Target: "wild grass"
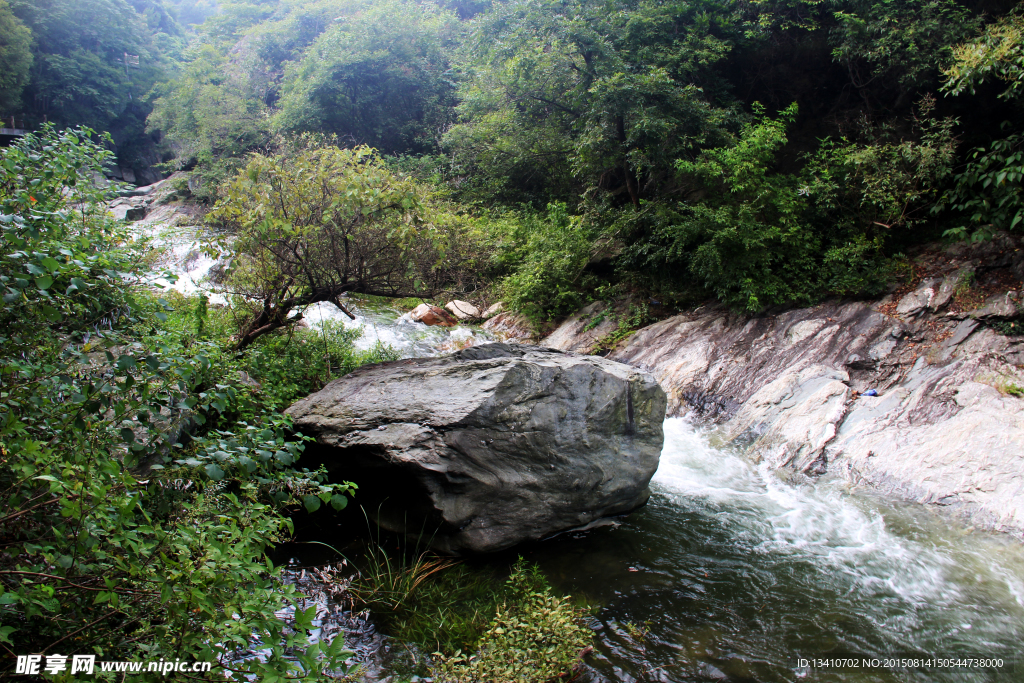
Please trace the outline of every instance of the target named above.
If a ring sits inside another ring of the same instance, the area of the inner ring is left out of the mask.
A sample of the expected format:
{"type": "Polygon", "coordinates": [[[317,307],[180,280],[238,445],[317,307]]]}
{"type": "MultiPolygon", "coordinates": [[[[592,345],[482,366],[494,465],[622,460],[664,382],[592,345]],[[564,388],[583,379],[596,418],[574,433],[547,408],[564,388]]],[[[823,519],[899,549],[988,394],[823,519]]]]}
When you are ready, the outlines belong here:
{"type": "Polygon", "coordinates": [[[493,617],[504,596],[503,578],[496,569],[487,566],[473,567],[456,558],[438,556],[428,549],[429,542],[421,536],[414,541],[383,539],[377,532],[350,561],[357,571],[348,592],[355,609],[368,609],[381,630],[391,637],[418,645],[428,652],[452,653],[472,646],[480,637],[493,617]]]}

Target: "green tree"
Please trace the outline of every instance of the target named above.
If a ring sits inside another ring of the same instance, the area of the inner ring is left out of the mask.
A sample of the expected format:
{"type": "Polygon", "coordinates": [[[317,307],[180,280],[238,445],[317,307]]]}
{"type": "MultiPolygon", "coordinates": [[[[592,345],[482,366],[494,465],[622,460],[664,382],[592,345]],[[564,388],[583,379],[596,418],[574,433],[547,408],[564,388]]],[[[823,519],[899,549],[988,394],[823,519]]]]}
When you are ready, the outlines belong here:
{"type": "Polygon", "coordinates": [[[285,131],[322,131],[377,148],[385,153],[434,151],[439,133],[448,127],[455,92],[448,61],[461,31],[455,15],[432,4],[400,0],[378,0],[371,3],[353,2],[312,44],[297,63],[287,68],[276,126],[285,131]]]}
{"type": "Polygon", "coordinates": [[[430,208],[421,189],[412,181],[389,172],[374,151],[364,146],[346,150],[316,145],[281,156],[252,155],[246,167],[222,188],[221,198],[210,216],[234,232],[234,267],[227,284],[229,291],[252,309],[241,328],[237,348],[244,348],[261,336],[300,321],[303,307],[320,302],[332,302],[347,313],[338,296],[348,291],[400,298],[434,291],[444,239],[440,229],[430,222],[430,208]]]}
{"type": "Polygon", "coordinates": [[[31,104],[30,111],[40,119],[45,115],[58,124],[79,124],[102,130],[110,130],[115,119],[147,92],[159,67],[150,43],[150,35],[145,22],[125,0],[12,0],[11,6],[17,16],[29,26],[35,39],[32,80],[24,95],[31,104]],[[138,56],[138,68],[125,63],[125,55],[138,56]]]}
{"type": "Polygon", "coordinates": [[[32,37],[31,32],[13,13],[7,0],[0,0],[0,113],[16,112],[22,103],[21,94],[28,82],[33,58],[31,50],[32,37]]]}
{"type": "MultiPolygon", "coordinates": [[[[1024,229],[1024,135],[1019,124],[1004,122],[1000,128],[1011,133],[1007,137],[973,149],[965,166],[956,178],[956,184],[944,198],[947,203],[967,217],[967,223],[951,228],[945,235],[962,239],[969,237],[976,240],[988,238],[997,230],[1024,229]]],[[[986,27],[982,35],[955,48],[953,63],[943,71],[946,79],[943,89],[950,95],[974,94],[976,87],[986,81],[996,80],[1005,86],[999,97],[1013,102],[1018,111],[1024,102],[1024,13],[1018,11],[986,27]]]]}
{"type": "Polygon", "coordinates": [[[277,615],[300,599],[267,556],[268,549],[291,534],[287,508],[343,507],[351,485],[325,483],[325,475],[293,467],[305,444],[288,436],[288,420],[263,413],[251,424],[229,425],[224,418],[240,393],[224,370],[228,357],[215,342],[183,338],[161,326],[168,319],[166,302],[154,299],[142,247],[105,213],[110,193],[91,182],[112,156],[88,130],[59,132],[47,126],[39,136],[30,135],[0,153],[0,380],[4,388],[0,401],[0,644],[12,651],[99,655],[101,659],[174,658],[184,655],[216,663],[207,680],[318,680],[324,668],[343,670],[342,640],[309,645],[314,609],[297,609],[293,625],[277,615]],[[186,448],[178,439],[184,424],[192,424],[193,443],[186,448]],[[268,655],[259,660],[243,655],[257,643],[268,655]],[[227,429],[203,432],[202,426],[218,422],[227,429]]]}
{"type": "Polygon", "coordinates": [[[954,59],[943,72],[946,78],[944,88],[949,94],[958,95],[968,91],[973,94],[977,85],[993,78],[1004,83],[1006,87],[1000,97],[1010,99],[1024,97],[1024,13],[1020,12],[1002,18],[987,27],[981,36],[971,41],[960,44],[953,51],[954,59]]]}
{"type": "Polygon", "coordinates": [[[846,68],[850,82],[857,90],[869,110],[886,105],[900,108],[910,103],[912,96],[919,88],[936,84],[942,68],[953,60],[953,47],[976,31],[980,25],[980,17],[974,17],[961,5],[950,0],[854,0],[842,3],[841,8],[834,13],[835,22],[830,32],[833,58],[846,68]]]}
{"type": "Polygon", "coordinates": [[[890,131],[875,132],[875,139],[865,143],[826,139],[798,173],[784,173],[776,169],[776,158],[788,141],[786,132],[796,119],[797,109],[793,104],[773,120],[755,106],[756,120],[746,125],[732,145],[705,150],[696,160],[676,162],[684,184],[693,188],[700,199],[661,207],[651,237],[629,246],[623,264],[635,272],[658,272],[665,281],[694,286],[733,306],[753,312],[769,306],[813,303],[830,294],[876,293],[886,282],[888,263],[884,246],[901,230],[922,223],[952,168],[956,144],[951,132],[953,121],[933,121],[922,114],[923,124],[912,136],[898,137],[890,131]]]}
{"type": "Polygon", "coordinates": [[[729,15],[714,15],[705,4],[609,3],[586,0],[519,0],[498,5],[481,18],[471,45],[470,75],[460,90],[460,123],[447,133],[445,142],[467,170],[480,175],[484,191],[508,199],[527,199],[540,203],[548,198],[567,198],[587,190],[622,195],[638,208],[641,199],[652,197],[671,176],[672,160],[693,152],[700,142],[714,138],[723,116],[708,103],[701,87],[717,81],[710,67],[729,53],[729,43],[720,36],[728,31],[729,15]]]}

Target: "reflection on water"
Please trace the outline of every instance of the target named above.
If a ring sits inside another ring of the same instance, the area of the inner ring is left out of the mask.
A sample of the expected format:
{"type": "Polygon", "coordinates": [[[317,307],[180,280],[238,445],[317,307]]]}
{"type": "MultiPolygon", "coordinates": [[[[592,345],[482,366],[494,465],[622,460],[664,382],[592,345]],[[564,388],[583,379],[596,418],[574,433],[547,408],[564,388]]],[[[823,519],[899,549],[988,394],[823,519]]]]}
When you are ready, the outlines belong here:
{"type": "Polygon", "coordinates": [[[1024,660],[1016,673],[1008,665],[1002,670],[847,670],[799,669],[798,659],[847,652],[867,655],[1000,656],[1007,660],[1024,655],[1024,549],[1009,537],[969,532],[922,506],[898,503],[853,490],[840,481],[786,482],[768,470],[709,443],[708,437],[680,418],[666,421],[666,443],[650,504],[615,529],[553,540],[530,552],[560,589],[586,594],[599,607],[594,620],[600,644],[590,672],[592,681],[1024,681],[1024,660]]]}

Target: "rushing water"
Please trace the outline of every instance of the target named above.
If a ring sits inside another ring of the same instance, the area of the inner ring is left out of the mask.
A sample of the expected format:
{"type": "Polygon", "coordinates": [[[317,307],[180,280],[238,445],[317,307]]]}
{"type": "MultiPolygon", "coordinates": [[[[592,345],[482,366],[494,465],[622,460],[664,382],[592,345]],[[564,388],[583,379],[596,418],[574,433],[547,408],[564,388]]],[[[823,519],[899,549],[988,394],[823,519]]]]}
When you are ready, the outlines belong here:
{"type": "Polygon", "coordinates": [[[1024,681],[1024,546],[1006,537],[971,531],[922,507],[850,490],[840,481],[790,482],[709,441],[709,434],[694,429],[683,419],[670,419],[665,424],[666,441],[650,504],[615,528],[542,543],[529,554],[561,589],[584,594],[597,606],[598,649],[592,660],[592,681],[1024,681]],[[1003,669],[827,669],[799,666],[799,658],[835,657],[837,653],[856,653],[859,657],[1003,657],[1003,669]],[[1022,658],[1015,672],[1010,661],[1022,658]]]}
{"type": "MultiPolygon", "coordinates": [[[[650,503],[613,527],[560,536],[522,550],[529,559],[540,564],[557,589],[585,596],[595,608],[596,645],[583,678],[594,683],[609,681],[677,682],[872,681],[1024,681],[1024,546],[1008,537],[971,530],[929,508],[853,490],[840,480],[787,478],[714,443],[714,432],[696,428],[676,417],[665,423],[665,444],[650,503]],[[800,660],[851,655],[861,658],[1002,658],[1003,668],[829,668],[801,666],[800,660]]],[[[452,329],[428,327],[377,301],[351,300],[354,322],[328,303],[308,308],[304,317],[315,327],[332,318],[364,329],[357,346],[367,348],[379,340],[396,347],[405,357],[431,355],[489,339],[480,329],[463,326],[452,329]]],[[[212,263],[184,241],[175,245],[182,291],[195,291],[212,263]]],[[[372,650],[386,646],[371,637],[363,639],[372,650]]]]}

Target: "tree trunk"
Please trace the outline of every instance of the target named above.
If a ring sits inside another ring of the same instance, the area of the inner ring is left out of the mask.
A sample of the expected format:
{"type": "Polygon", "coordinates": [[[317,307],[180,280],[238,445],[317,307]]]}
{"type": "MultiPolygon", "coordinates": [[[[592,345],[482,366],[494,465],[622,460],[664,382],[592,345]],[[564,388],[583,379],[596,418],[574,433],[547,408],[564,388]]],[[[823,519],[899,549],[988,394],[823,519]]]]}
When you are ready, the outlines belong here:
{"type": "Polygon", "coordinates": [[[296,308],[322,302],[330,302],[334,304],[352,320],[356,317],[340,302],[339,296],[342,292],[335,291],[335,288],[325,288],[313,292],[305,296],[291,299],[275,306],[269,301],[265,301],[263,309],[252,322],[247,325],[245,331],[241,333],[235,347],[235,351],[242,351],[260,337],[276,330],[295,324],[303,318],[301,313],[292,318],[287,317],[296,308]]]}

